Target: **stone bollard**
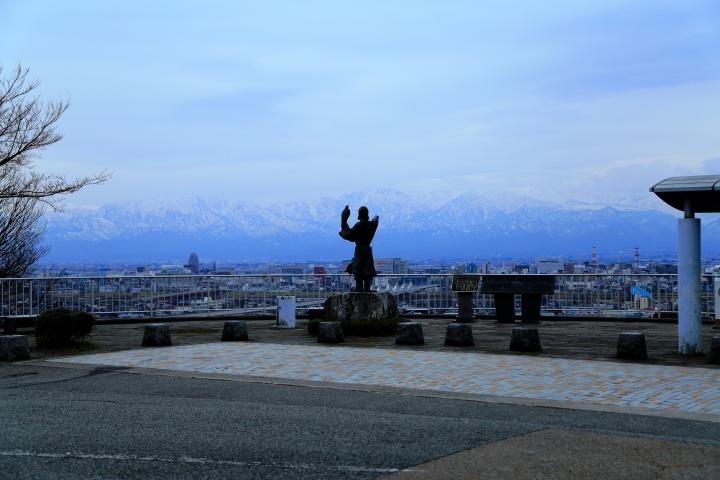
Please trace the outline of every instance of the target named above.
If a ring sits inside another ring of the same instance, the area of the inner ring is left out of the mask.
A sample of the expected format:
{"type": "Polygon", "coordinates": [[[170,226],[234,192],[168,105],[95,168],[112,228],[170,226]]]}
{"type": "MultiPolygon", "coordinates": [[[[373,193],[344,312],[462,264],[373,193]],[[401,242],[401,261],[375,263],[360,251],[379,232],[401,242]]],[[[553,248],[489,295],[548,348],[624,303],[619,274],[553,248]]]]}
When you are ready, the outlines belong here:
{"type": "Polygon", "coordinates": [[[345,341],[343,332],[341,322],[320,322],[319,326],[318,339],[318,343],[341,343],[345,341]]]}
{"type": "Polygon", "coordinates": [[[142,346],[165,346],[172,345],[171,337],[168,324],[147,324],[145,327],[142,346]]]}
{"type": "Polygon", "coordinates": [[[616,358],[620,359],[637,360],[647,359],[648,357],[646,347],[645,337],[643,333],[633,332],[624,332],[619,335],[617,346],[617,353],[616,358]]]}
{"type": "Polygon", "coordinates": [[[28,338],[24,335],[4,335],[0,337],[0,360],[6,361],[23,360],[30,359],[30,352],[28,338]]]}
{"type": "Polygon", "coordinates": [[[711,342],[711,346],[710,350],[709,363],[714,364],[720,364],[720,336],[713,336],[711,342]]]}
{"type": "Polygon", "coordinates": [[[398,324],[398,328],[396,336],[396,344],[403,345],[424,345],[425,343],[421,324],[417,322],[404,322],[398,324]]]}
{"type": "Polygon", "coordinates": [[[537,352],[542,350],[541,347],[539,333],[537,328],[527,327],[514,327],[512,331],[510,346],[509,351],[528,352],[537,352]]]}
{"type": "Polygon", "coordinates": [[[447,328],[444,346],[474,346],[474,341],[472,333],[472,328],[471,324],[462,323],[450,323],[447,328]]]}
{"type": "Polygon", "coordinates": [[[248,333],[246,323],[245,321],[235,320],[230,321],[226,321],[224,324],[221,341],[248,341],[248,333]]]}

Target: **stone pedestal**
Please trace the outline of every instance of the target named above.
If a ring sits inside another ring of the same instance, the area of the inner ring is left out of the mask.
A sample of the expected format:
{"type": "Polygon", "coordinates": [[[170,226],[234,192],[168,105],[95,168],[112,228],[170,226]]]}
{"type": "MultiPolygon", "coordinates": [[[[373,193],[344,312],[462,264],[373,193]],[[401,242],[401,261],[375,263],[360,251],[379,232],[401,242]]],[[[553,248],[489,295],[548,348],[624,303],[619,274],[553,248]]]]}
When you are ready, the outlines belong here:
{"type": "Polygon", "coordinates": [[[30,354],[28,338],[24,335],[4,335],[0,337],[0,360],[7,361],[22,360],[31,359],[30,354]]]}
{"type": "Polygon", "coordinates": [[[398,328],[396,336],[396,344],[403,345],[422,345],[425,343],[421,324],[417,322],[404,322],[398,324],[398,328]]]}
{"type": "Polygon", "coordinates": [[[497,322],[500,323],[514,323],[516,318],[515,311],[515,295],[512,293],[493,293],[496,312],[497,322]]]}
{"type": "Polygon", "coordinates": [[[167,324],[147,324],[145,327],[142,346],[167,346],[172,345],[171,337],[169,327],[167,324]]]}
{"type": "Polygon", "coordinates": [[[714,364],[720,364],[720,336],[714,336],[711,341],[711,345],[709,359],[709,363],[714,364]]]}
{"type": "Polygon", "coordinates": [[[332,322],[353,321],[367,321],[394,317],[398,316],[397,302],[394,296],[388,292],[347,292],[349,293],[334,294],[325,301],[323,311],[323,320],[332,322]]]}
{"type": "Polygon", "coordinates": [[[248,341],[248,335],[246,321],[234,320],[232,321],[227,321],[224,323],[221,341],[248,341]]]}
{"type": "Polygon", "coordinates": [[[522,323],[540,323],[540,318],[542,299],[542,294],[534,293],[525,293],[521,295],[521,319],[522,323]]]}
{"type": "Polygon", "coordinates": [[[620,333],[617,344],[617,353],[616,358],[620,359],[639,360],[647,359],[648,357],[646,347],[645,337],[643,333],[633,332],[620,333]]]}
{"type": "Polygon", "coordinates": [[[474,346],[474,341],[472,333],[472,328],[470,324],[450,323],[447,328],[444,346],[474,346]]]}
{"type": "Polygon", "coordinates": [[[475,323],[473,304],[473,299],[475,294],[472,292],[458,292],[458,314],[456,318],[456,323],[475,323]]]}
{"type": "Polygon", "coordinates": [[[345,341],[341,323],[339,322],[320,322],[319,326],[318,335],[318,343],[341,343],[345,341]]]}
{"type": "Polygon", "coordinates": [[[528,352],[536,352],[541,351],[541,347],[538,329],[537,328],[523,327],[515,327],[512,331],[510,346],[509,351],[528,352]]]}

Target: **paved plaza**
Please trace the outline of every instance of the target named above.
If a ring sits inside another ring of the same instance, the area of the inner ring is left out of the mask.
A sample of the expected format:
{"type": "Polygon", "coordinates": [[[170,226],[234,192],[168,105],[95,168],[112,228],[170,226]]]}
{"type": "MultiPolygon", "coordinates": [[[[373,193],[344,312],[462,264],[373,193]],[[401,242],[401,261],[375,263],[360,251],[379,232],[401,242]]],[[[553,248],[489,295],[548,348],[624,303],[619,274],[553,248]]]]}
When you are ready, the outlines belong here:
{"type": "Polygon", "coordinates": [[[564,401],[569,408],[598,409],[630,408],[633,413],[658,414],[720,422],[720,369],[554,358],[534,356],[481,354],[469,355],[459,349],[444,351],[414,351],[410,348],[360,348],[343,345],[297,345],[238,342],[218,343],[138,349],[126,351],[65,357],[53,361],[86,364],[179,371],[293,381],[333,383],[368,387],[379,386],[485,396],[491,396],[493,401],[519,401],[528,400],[558,406],[564,401]]]}

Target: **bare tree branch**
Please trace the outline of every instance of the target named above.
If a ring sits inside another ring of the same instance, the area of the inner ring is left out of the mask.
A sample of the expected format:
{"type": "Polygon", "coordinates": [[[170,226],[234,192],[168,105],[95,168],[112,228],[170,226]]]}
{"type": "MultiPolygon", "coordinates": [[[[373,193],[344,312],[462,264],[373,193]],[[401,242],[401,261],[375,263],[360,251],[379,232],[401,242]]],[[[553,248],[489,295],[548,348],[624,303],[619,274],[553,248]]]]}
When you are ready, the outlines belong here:
{"type": "Polygon", "coordinates": [[[76,192],[86,186],[101,184],[110,178],[112,174],[105,170],[98,174],[68,180],[64,175],[41,173],[34,170],[34,159],[40,158],[40,151],[60,141],[63,136],[55,131],[57,122],[70,105],[68,101],[60,100],[44,102],[34,93],[40,83],[28,79],[28,70],[19,65],[6,77],[3,76],[3,68],[0,64],[0,230],[0,276],[22,276],[49,250],[41,245],[44,228],[37,225],[46,209],[61,210],[66,195],[76,192]]]}

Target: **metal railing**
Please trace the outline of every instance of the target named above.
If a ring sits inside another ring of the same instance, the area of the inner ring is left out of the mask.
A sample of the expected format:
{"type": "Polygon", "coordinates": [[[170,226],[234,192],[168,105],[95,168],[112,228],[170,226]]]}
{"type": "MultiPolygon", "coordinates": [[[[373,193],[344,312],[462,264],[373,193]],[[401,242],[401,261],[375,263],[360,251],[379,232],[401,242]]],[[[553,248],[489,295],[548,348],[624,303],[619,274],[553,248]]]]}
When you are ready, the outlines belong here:
{"type": "MultiPolygon", "coordinates": [[[[274,315],[278,296],[296,296],[297,314],[303,314],[313,308],[320,308],[331,294],[351,291],[354,284],[353,278],[345,274],[324,275],[312,274],[257,274],[253,275],[187,275],[11,278],[0,279],[1,316],[33,316],[45,310],[60,307],[91,312],[99,318],[236,315],[241,316],[274,315]]],[[[649,274],[557,274],[554,294],[543,295],[542,315],[640,316],[671,316],[678,311],[677,275],[649,274]]],[[[457,313],[457,294],[451,291],[452,274],[408,274],[404,275],[379,275],[374,281],[375,289],[393,294],[404,314],[452,315],[457,313]]],[[[714,311],[714,276],[703,276],[701,298],[703,316],[710,317],[714,311]]],[[[474,312],[480,315],[495,315],[493,295],[477,293],[474,298],[474,312]]],[[[520,309],[520,296],[516,295],[516,307],[520,309]]]]}

